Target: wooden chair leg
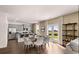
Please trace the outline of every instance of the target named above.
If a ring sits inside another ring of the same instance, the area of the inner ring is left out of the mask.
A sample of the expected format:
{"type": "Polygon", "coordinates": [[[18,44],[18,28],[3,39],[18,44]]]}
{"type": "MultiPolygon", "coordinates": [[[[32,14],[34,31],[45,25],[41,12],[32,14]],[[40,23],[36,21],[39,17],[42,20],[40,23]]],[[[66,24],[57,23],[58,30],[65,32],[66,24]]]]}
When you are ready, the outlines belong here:
{"type": "Polygon", "coordinates": [[[38,52],[39,54],[40,47],[41,46],[37,46],[38,52]]]}
{"type": "Polygon", "coordinates": [[[24,45],[24,49],[26,52],[26,47],[28,46],[24,45]]]}

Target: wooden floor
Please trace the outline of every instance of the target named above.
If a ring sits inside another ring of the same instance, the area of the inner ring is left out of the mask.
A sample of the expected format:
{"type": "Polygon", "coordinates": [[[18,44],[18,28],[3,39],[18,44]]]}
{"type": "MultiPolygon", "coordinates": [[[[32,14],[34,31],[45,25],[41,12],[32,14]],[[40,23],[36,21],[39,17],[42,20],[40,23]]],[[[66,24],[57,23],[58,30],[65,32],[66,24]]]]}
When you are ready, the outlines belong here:
{"type": "Polygon", "coordinates": [[[24,49],[24,47],[23,43],[17,43],[17,41],[15,40],[11,40],[8,42],[8,46],[9,47],[0,49],[0,54],[71,54],[73,52],[66,50],[67,49],[63,47],[58,44],[49,43],[49,47],[47,44],[46,47],[43,47],[39,49],[40,48],[34,47],[31,48],[27,49],[29,48],[24,49]]]}

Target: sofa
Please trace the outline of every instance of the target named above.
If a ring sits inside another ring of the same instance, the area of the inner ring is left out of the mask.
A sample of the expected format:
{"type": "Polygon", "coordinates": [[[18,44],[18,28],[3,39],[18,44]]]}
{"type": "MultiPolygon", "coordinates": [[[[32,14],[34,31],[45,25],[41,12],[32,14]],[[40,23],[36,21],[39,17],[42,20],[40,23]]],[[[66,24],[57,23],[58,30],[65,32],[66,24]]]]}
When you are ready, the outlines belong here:
{"type": "Polygon", "coordinates": [[[79,52],[79,38],[78,38],[74,40],[73,40],[69,43],[66,45],[66,49],[70,50],[71,51],[72,49],[73,53],[78,54],[79,52]]]}

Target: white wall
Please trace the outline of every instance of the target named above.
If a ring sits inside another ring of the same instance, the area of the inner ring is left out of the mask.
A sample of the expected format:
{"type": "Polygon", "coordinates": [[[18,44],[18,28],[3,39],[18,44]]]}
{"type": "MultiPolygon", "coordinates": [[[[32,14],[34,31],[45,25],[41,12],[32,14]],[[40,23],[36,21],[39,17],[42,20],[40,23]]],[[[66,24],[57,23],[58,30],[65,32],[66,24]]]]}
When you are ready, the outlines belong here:
{"type": "Polygon", "coordinates": [[[7,46],[7,40],[8,42],[7,37],[8,31],[7,33],[8,27],[7,16],[5,15],[0,14],[0,48],[8,47],[7,46]]]}

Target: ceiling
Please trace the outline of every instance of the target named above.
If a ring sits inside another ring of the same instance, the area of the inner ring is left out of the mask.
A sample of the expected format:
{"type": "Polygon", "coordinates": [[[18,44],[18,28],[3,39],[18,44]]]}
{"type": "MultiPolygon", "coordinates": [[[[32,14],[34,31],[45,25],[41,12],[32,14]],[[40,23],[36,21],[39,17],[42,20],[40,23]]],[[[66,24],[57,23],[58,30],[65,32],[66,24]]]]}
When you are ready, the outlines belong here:
{"type": "Polygon", "coordinates": [[[28,22],[29,23],[35,23],[43,20],[47,20],[48,19],[57,17],[63,15],[74,12],[78,11],[78,6],[76,5],[0,5],[0,12],[8,13],[7,14],[9,22],[17,22],[22,23],[20,22],[24,23],[28,22]]]}

